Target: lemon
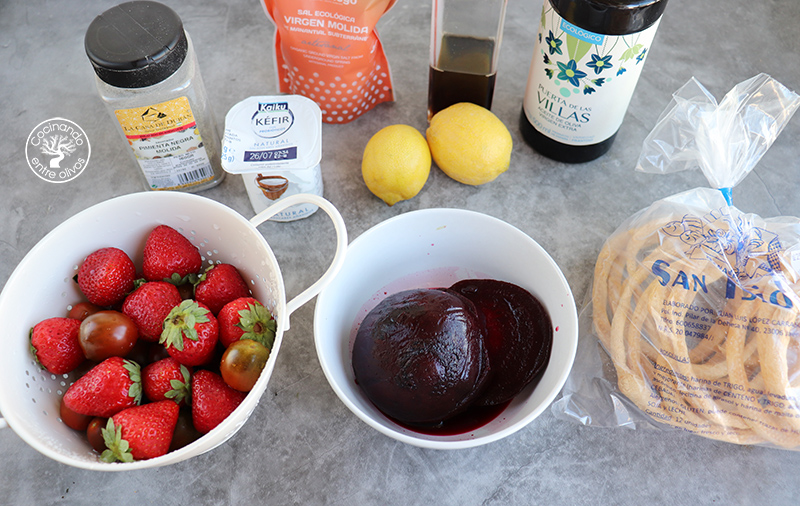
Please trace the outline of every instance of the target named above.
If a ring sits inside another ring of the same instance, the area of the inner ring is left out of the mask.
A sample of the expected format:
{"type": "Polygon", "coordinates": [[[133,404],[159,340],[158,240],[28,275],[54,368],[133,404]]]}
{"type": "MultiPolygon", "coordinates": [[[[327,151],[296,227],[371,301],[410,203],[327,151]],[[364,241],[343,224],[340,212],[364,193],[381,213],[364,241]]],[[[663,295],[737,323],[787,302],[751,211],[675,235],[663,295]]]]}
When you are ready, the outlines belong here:
{"type": "Polygon", "coordinates": [[[431,155],[427,142],[419,131],[409,125],[398,124],[385,127],[374,134],[367,143],[362,157],[362,176],[370,191],[390,206],[402,200],[407,200],[417,195],[428,179],[431,165],[431,155]]]}
{"type": "Polygon", "coordinates": [[[469,103],[458,103],[438,112],[433,116],[426,134],[432,156],[438,167],[449,176],[457,181],[469,185],[480,185],[491,181],[508,169],[512,147],[512,139],[509,131],[500,119],[484,107],[469,103]]]}

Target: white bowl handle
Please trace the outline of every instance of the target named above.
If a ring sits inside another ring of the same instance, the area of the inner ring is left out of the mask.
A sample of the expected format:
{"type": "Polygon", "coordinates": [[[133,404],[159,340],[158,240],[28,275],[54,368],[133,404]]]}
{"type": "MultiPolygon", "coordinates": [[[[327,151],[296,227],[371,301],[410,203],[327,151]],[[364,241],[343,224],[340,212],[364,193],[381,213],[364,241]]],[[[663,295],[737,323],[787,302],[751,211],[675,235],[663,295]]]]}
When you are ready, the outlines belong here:
{"type": "Polygon", "coordinates": [[[328,214],[333,223],[337,238],[337,246],[332,262],[324,274],[313,284],[287,303],[287,314],[285,320],[285,330],[289,330],[289,316],[297,309],[313,298],[329,283],[338,272],[343,264],[347,245],[347,235],[345,223],[340,213],[328,200],[313,194],[295,194],[280,200],[255,216],[249,221],[256,227],[278,213],[294,205],[305,203],[310,203],[316,205],[328,214]]]}
{"type": "Polygon", "coordinates": [[[8,425],[4,418],[0,418],[0,429],[2,429],[8,427],[8,425]]]}

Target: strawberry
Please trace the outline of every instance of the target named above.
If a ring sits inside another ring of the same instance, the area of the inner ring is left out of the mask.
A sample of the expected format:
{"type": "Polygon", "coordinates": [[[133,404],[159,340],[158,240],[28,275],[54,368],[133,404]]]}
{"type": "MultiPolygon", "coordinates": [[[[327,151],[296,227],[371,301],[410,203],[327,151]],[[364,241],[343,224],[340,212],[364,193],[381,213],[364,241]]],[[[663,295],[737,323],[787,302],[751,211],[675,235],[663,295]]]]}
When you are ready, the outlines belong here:
{"type": "Polygon", "coordinates": [[[202,267],[202,258],[197,247],[179,232],[173,228],[166,225],[159,225],[152,230],[146,240],[143,253],[143,275],[149,281],[170,281],[177,285],[184,283],[188,276],[199,274],[202,267]]]}
{"type": "Polygon", "coordinates": [[[112,306],[122,300],[126,294],[133,290],[136,270],[133,262],[125,252],[117,248],[109,247],[100,249],[87,256],[77,273],[77,282],[82,292],[90,302],[99,306],[112,306]]]}
{"type": "Polygon", "coordinates": [[[226,304],[220,311],[217,318],[219,323],[219,339],[222,345],[226,348],[238,339],[249,339],[259,342],[268,349],[272,348],[274,342],[276,327],[276,322],[268,310],[257,300],[251,297],[241,297],[226,304]]]}
{"type": "Polygon", "coordinates": [[[69,387],[64,395],[64,404],[71,410],[80,414],[92,416],[109,417],[123,409],[139,404],[141,400],[141,390],[140,367],[137,363],[118,357],[111,357],[96,365],[69,387]]]}
{"type": "Polygon", "coordinates": [[[182,364],[189,366],[196,366],[208,363],[214,353],[218,338],[218,321],[205,304],[188,299],[183,301],[171,311],[164,321],[164,329],[158,341],[166,347],[168,354],[182,364]]]}
{"type": "Polygon", "coordinates": [[[221,263],[210,266],[200,277],[198,282],[195,286],[195,299],[207,305],[214,315],[217,315],[224,305],[240,297],[246,297],[250,295],[250,291],[241,275],[233,265],[221,263]]]}
{"type": "Polygon", "coordinates": [[[195,428],[200,432],[204,434],[209,432],[223,421],[245,398],[247,394],[235,390],[226,384],[220,375],[206,370],[198,370],[192,378],[192,418],[195,428]]]}
{"type": "Polygon", "coordinates": [[[151,401],[173,400],[180,406],[188,405],[191,391],[191,369],[180,363],[172,357],[168,357],[145,366],[142,371],[142,385],[145,396],[151,401]]]}
{"type": "Polygon", "coordinates": [[[171,310],[182,302],[182,298],[176,286],[170,283],[162,281],[143,282],[134,292],[127,296],[122,306],[122,312],[132,319],[139,330],[139,337],[144,340],[150,342],[158,341],[163,330],[163,322],[171,310]]]}
{"type": "Polygon", "coordinates": [[[38,362],[48,371],[53,374],[66,374],[78,367],[85,359],[79,340],[79,333],[81,321],[77,319],[58,317],[46,319],[36,324],[30,331],[30,339],[31,351],[38,362]]]}
{"type": "Polygon", "coordinates": [[[122,410],[109,419],[106,426],[101,431],[107,450],[102,452],[101,459],[106,462],[129,462],[153,458],[164,455],[168,452],[179,414],[179,407],[173,401],[160,401],[153,403],[137,406],[122,410]]]}

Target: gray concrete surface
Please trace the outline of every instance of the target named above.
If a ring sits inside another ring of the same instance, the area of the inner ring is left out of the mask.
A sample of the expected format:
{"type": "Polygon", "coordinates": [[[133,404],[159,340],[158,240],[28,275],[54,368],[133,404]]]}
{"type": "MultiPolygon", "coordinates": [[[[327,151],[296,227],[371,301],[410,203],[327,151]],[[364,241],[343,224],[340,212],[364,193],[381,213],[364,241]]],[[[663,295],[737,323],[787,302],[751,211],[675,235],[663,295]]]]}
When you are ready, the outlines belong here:
{"type": "MultiPolygon", "coordinates": [[[[559,420],[549,410],[525,429],[500,442],[464,451],[433,451],[405,445],[377,433],[350,413],[327,384],[315,355],[312,328],[314,301],[294,313],[270,386],[249,421],[229,442],[205,454],[169,467],[126,473],[97,473],[72,468],[51,460],[26,445],[11,429],[0,430],[0,505],[99,504],[103,503],[171,505],[266,504],[413,504],[668,505],[793,504],[800,490],[794,465],[800,466],[800,454],[791,451],[730,445],[675,432],[591,428],[559,420]]],[[[627,217],[653,201],[706,183],[698,171],[659,176],[633,172],[641,144],[674,91],[694,75],[719,99],[735,84],[764,71],[792,89],[800,90],[800,2],[793,0],[670,0],[645,69],[614,147],[606,156],[585,165],[564,165],[541,157],[522,142],[517,124],[542,1],[512,0],[509,4],[493,110],[508,126],[515,142],[510,169],[494,182],[481,187],[462,186],[436,169],[417,198],[389,207],[369,193],[360,176],[361,154],[368,138],[381,127],[400,122],[425,130],[430,6],[427,0],[401,0],[377,25],[391,65],[398,98],[347,125],[324,125],[322,166],[326,197],[340,209],[352,239],[384,219],[415,209],[443,206],[482,211],[515,225],[537,240],[559,263],[580,303],[589,285],[594,262],[605,238],[627,217]]],[[[4,283],[29,249],[66,218],[100,201],[143,189],[94,87],[92,71],[83,51],[83,34],[94,16],[116,3],[109,0],[66,1],[0,0],[0,284],[4,283]],[[24,147],[28,134],[40,121],[59,116],[79,123],[92,143],[92,156],[86,171],[70,183],[50,184],[36,177],[26,164],[24,147]]],[[[213,108],[221,122],[230,107],[247,96],[276,93],[272,48],[273,28],[257,0],[170,0],[192,35],[213,108]]],[[[764,216],[799,216],[800,118],[795,117],[758,166],[733,193],[738,208],[764,216]]],[[[260,228],[277,254],[291,297],[322,274],[333,251],[332,241],[316,241],[333,233],[328,219],[320,213],[297,223],[267,223],[260,228]]],[[[251,217],[252,211],[240,178],[230,177],[220,186],[202,193],[251,217]]],[[[2,334],[0,340],[24,338],[2,334]]]]}

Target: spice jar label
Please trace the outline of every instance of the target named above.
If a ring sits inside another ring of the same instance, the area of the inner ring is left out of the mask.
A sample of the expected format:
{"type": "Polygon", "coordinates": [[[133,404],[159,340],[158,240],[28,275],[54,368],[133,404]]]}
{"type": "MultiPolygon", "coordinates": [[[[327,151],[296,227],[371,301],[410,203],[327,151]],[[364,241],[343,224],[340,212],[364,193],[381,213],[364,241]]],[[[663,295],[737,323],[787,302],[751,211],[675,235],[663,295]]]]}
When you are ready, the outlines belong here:
{"type": "Polygon", "coordinates": [[[115,115],[139,163],[151,189],[166,190],[174,190],[196,185],[214,179],[214,172],[207,154],[187,97],[179,97],[172,100],[148,106],[116,110],[115,115]]]}

